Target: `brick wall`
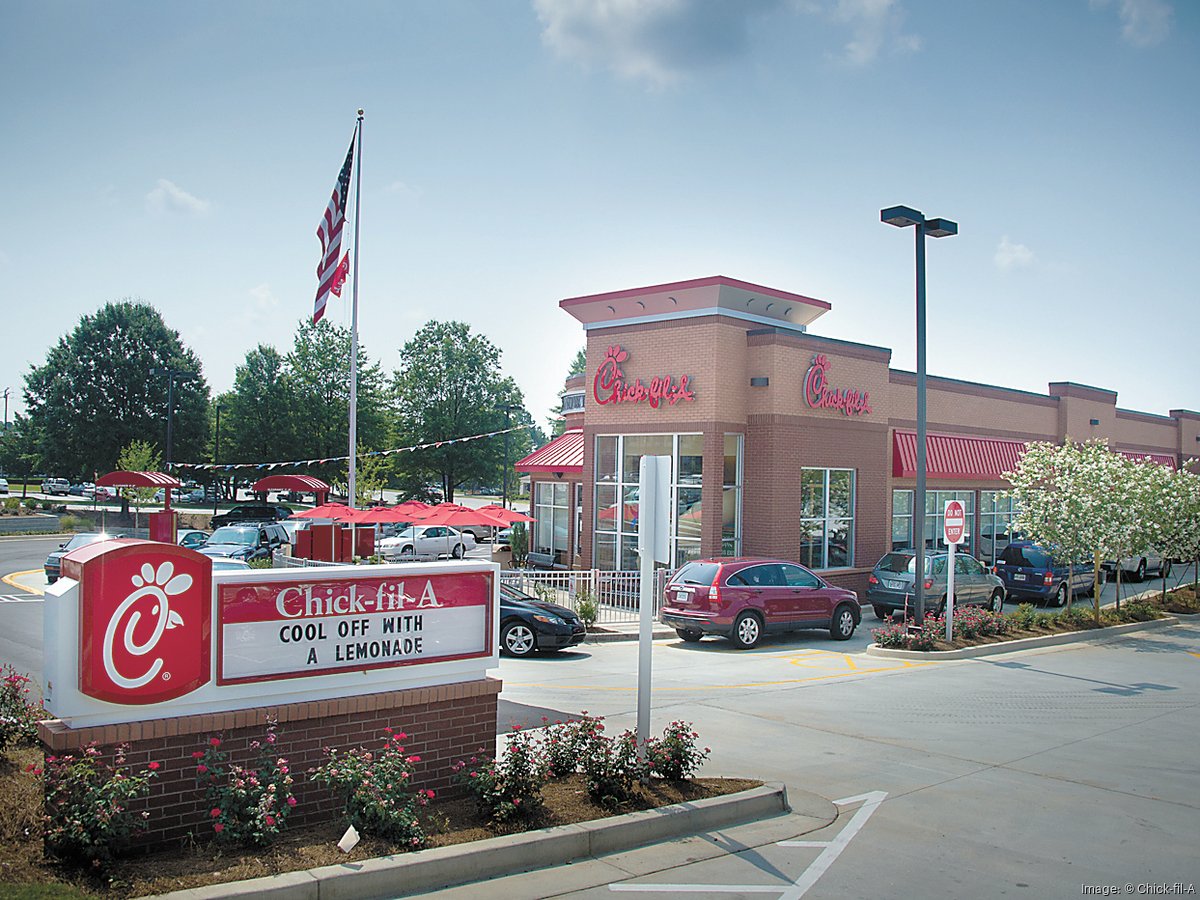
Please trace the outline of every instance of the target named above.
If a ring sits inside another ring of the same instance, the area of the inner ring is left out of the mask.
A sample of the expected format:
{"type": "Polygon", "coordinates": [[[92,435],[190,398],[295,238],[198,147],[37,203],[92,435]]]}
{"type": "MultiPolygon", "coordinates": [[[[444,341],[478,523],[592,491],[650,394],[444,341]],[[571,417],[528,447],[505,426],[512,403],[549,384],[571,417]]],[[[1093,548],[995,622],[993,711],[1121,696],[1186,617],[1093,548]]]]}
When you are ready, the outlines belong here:
{"type": "Polygon", "coordinates": [[[306,771],[325,762],[324,748],[381,747],[387,726],[407,733],[406,752],[422,758],[415,766],[413,788],[431,789],[440,795],[462,792],[451,778],[451,764],[483,747],[490,754],[496,751],[497,697],[502,683],[494,678],[470,682],[276,706],[266,706],[233,712],[73,729],[56,720],[40,723],[39,732],[46,754],[77,753],[81,747],[95,740],[110,759],[116,745],[129,743],[128,764],[138,771],[153,761],[161,765],[148,798],[136,808],[150,811],[149,827],[138,842],[149,846],[174,844],[192,833],[204,840],[211,828],[202,788],[197,786],[193,753],[206,747],[209,736],[221,735],[232,760],[246,765],[256,759],[249,742],[263,738],[268,717],[278,721],[276,754],[287,759],[298,803],[288,820],[292,826],[327,821],[338,815],[337,801],[322,787],[309,779],[306,771]]]}

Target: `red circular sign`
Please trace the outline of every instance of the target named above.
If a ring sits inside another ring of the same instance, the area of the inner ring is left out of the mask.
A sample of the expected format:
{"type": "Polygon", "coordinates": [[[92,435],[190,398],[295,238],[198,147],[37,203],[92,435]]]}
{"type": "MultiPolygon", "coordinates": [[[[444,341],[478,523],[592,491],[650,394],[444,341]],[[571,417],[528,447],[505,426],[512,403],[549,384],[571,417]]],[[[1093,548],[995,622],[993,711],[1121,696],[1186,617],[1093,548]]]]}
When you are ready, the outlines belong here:
{"type": "Polygon", "coordinates": [[[965,512],[961,502],[956,500],[947,501],[944,512],[944,536],[947,544],[957,544],[963,540],[965,529],[965,512]]]}

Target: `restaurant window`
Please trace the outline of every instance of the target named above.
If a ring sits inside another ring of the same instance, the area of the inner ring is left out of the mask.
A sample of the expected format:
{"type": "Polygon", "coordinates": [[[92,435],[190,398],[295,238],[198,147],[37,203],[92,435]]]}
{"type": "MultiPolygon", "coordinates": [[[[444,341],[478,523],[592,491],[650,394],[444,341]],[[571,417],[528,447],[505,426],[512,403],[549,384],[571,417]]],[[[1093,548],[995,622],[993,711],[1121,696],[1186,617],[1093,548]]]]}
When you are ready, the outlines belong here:
{"type": "Polygon", "coordinates": [[[978,555],[985,563],[992,564],[1009,543],[1013,540],[1012,528],[1016,513],[1016,506],[1012,497],[1005,491],[981,491],[980,494],[978,555]]]}
{"type": "Polygon", "coordinates": [[[854,469],[837,469],[803,468],[801,476],[800,562],[812,569],[823,569],[853,566],[855,487],[854,469]]]}
{"type": "MultiPolygon", "coordinates": [[[[963,541],[958,545],[958,549],[969,554],[974,554],[974,491],[926,490],[924,534],[926,549],[930,551],[943,551],[947,549],[943,531],[945,502],[956,499],[962,503],[965,515],[965,532],[963,541]]],[[[913,521],[913,490],[893,490],[892,550],[915,548],[915,535],[913,521]]]]}
{"type": "Polygon", "coordinates": [[[536,482],[535,487],[534,510],[535,521],[533,530],[532,551],[552,555],[556,564],[564,564],[568,561],[569,485],[565,483],[545,482],[536,482]]]}
{"type": "Polygon", "coordinates": [[[724,434],[724,453],[722,507],[722,556],[740,556],[742,552],[742,517],[743,451],[744,439],[742,434],[724,434]]]}

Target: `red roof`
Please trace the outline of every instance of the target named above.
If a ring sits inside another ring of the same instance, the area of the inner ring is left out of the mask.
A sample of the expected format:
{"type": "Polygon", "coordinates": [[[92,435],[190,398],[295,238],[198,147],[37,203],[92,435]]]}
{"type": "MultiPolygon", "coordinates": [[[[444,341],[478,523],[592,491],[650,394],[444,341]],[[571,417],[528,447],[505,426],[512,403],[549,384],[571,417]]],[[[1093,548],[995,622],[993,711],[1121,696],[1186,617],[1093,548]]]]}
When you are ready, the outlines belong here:
{"type": "Polygon", "coordinates": [[[322,480],[313,477],[291,474],[274,474],[260,479],[251,486],[251,491],[258,492],[273,490],[292,490],[317,493],[330,491],[330,485],[322,480]]]}
{"type": "Polygon", "coordinates": [[[1157,453],[1124,451],[1116,451],[1123,456],[1135,461],[1142,461],[1148,459],[1152,462],[1174,469],[1176,465],[1176,461],[1174,455],[1157,453]]]}
{"type": "MultiPolygon", "coordinates": [[[[927,434],[927,477],[933,479],[963,479],[1004,480],[1004,472],[1015,470],[1027,444],[1023,441],[938,434],[927,434]]],[[[912,478],[916,476],[916,456],[917,444],[915,432],[897,430],[894,434],[893,449],[893,477],[912,478]]]]}
{"type": "Polygon", "coordinates": [[[568,474],[582,475],[584,456],[584,439],[582,429],[573,429],[565,432],[537,450],[515,463],[516,471],[532,473],[557,472],[568,474]]]}
{"type": "Polygon", "coordinates": [[[97,486],[116,486],[177,488],[181,487],[181,482],[169,474],[153,471],[149,472],[129,471],[118,470],[104,475],[96,480],[97,486]]]}

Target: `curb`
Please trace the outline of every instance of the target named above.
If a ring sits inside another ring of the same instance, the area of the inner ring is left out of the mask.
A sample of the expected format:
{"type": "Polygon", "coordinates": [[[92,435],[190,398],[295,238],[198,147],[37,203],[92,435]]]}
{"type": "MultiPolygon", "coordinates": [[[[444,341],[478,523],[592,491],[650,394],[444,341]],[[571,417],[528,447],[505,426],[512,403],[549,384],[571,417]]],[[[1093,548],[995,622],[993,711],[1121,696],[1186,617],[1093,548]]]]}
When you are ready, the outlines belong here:
{"type": "Polygon", "coordinates": [[[402,854],[156,895],[159,900],[209,900],[234,897],[276,898],[290,900],[338,900],[342,898],[407,895],[487,880],[495,877],[556,866],[587,857],[633,849],[650,844],[787,813],[790,809],[785,784],[773,782],[746,791],[608,818],[402,854]]]}
{"type": "MultiPolygon", "coordinates": [[[[640,637],[639,631],[635,630],[630,632],[618,631],[594,632],[587,632],[585,639],[582,643],[576,646],[576,648],[592,644],[628,641],[638,641],[640,637]]],[[[676,633],[672,630],[657,629],[651,632],[654,641],[671,639],[676,637],[676,633]]]]}
{"type": "Polygon", "coordinates": [[[1070,632],[1020,639],[946,651],[918,651],[884,648],[872,643],[866,649],[866,654],[875,657],[917,660],[943,660],[966,659],[995,655],[1023,650],[1081,642],[1093,642],[1122,636],[1129,633],[1162,628],[1180,624],[1180,620],[1172,615],[1161,619],[1105,627],[1091,630],[1070,632]]]}

